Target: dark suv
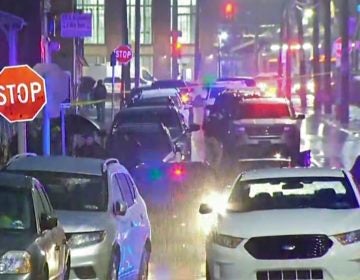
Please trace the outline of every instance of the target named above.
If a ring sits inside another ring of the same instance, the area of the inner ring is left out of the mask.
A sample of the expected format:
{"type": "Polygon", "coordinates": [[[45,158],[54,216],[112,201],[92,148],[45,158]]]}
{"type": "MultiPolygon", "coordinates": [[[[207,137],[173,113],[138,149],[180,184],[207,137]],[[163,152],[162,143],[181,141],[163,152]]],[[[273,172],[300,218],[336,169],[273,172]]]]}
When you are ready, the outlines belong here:
{"type": "Polygon", "coordinates": [[[264,98],[260,97],[250,98],[245,98],[242,96],[227,94],[221,94],[216,100],[214,105],[210,109],[209,115],[205,122],[205,131],[206,135],[216,137],[219,141],[223,143],[226,154],[239,158],[259,156],[260,157],[272,157],[279,153],[282,156],[288,156],[296,160],[300,151],[300,124],[302,119],[304,119],[304,115],[296,115],[292,105],[286,98],[264,98]]]}

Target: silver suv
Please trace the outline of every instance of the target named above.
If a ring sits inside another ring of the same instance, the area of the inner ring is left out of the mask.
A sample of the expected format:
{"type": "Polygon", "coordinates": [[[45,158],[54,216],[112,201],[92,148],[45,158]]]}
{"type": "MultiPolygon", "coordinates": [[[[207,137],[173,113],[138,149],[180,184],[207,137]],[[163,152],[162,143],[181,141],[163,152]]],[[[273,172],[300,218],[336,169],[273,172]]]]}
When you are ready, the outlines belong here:
{"type": "Polygon", "coordinates": [[[7,163],[6,170],[33,176],[43,183],[59,219],[64,228],[71,250],[71,268],[70,279],[117,279],[125,276],[136,277],[147,280],[148,270],[148,265],[151,249],[151,235],[150,224],[145,203],[128,171],[115,159],[102,160],[85,158],[32,156],[28,154],[16,156],[7,163]]]}

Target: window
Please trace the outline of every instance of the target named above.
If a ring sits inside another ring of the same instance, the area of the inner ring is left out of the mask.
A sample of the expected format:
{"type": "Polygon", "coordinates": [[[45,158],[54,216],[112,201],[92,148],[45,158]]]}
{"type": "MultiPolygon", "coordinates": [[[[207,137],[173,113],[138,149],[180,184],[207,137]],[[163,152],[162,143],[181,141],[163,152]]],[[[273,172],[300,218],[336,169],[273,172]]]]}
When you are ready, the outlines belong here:
{"type": "Polygon", "coordinates": [[[105,44],[105,0],[77,0],[77,9],[81,10],[85,13],[92,13],[92,36],[84,39],[85,44],[105,44]]]}
{"type": "Polygon", "coordinates": [[[178,40],[184,44],[194,44],[195,40],[195,32],[196,10],[196,0],[178,0],[178,30],[181,31],[182,35],[178,40]]]}
{"type": "MultiPolygon", "coordinates": [[[[140,0],[140,10],[141,15],[140,34],[140,44],[152,44],[152,0],[140,0]]],[[[136,0],[128,0],[128,17],[129,39],[130,43],[135,41],[135,4],[136,0]]]]}
{"type": "Polygon", "coordinates": [[[116,174],[117,178],[120,183],[122,193],[124,197],[128,207],[130,207],[134,204],[134,200],[132,190],[131,192],[131,187],[128,183],[126,176],[123,174],[116,174]]]}

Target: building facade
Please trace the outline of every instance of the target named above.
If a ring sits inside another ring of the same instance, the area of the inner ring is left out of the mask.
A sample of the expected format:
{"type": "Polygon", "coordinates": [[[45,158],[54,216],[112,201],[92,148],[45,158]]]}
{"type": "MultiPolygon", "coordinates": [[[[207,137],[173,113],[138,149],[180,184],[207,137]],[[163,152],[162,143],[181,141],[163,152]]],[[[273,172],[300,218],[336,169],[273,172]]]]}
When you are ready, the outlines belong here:
{"type": "MultiPolygon", "coordinates": [[[[127,4],[129,44],[134,46],[135,32],[135,0],[77,0],[76,8],[93,14],[93,37],[85,39],[85,56],[88,66],[84,67],[84,75],[94,76],[99,79],[111,74],[109,60],[111,52],[119,45],[124,43],[123,32],[123,24],[122,12],[125,4],[127,4]]],[[[182,45],[182,54],[179,60],[179,70],[184,79],[190,80],[194,79],[194,70],[196,11],[196,5],[200,4],[200,44],[201,58],[200,77],[207,75],[216,75],[217,69],[217,46],[219,10],[215,5],[220,5],[220,0],[211,1],[207,0],[178,0],[178,30],[182,32],[179,41],[182,45]]],[[[171,78],[171,55],[172,7],[172,0],[140,0],[141,6],[140,63],[142,68],[146,70],[157,79],[171,78]]],[[[120,67],[115,71],[119,75],[120,67]]],[[[132,74],[134,66],[132,62],[132,74]]]]}

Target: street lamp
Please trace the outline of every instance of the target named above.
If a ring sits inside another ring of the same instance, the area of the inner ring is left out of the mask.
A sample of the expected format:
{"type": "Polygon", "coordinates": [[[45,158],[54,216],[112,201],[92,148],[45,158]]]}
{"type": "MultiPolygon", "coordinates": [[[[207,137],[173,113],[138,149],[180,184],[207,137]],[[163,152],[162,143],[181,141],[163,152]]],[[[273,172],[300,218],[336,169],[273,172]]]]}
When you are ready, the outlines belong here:
{"type": "Polygon", "coordinates": [[[220,79],[222,75],[221,58],[221,47],[223,46],[223,42],[225,42],[228,38],[229,36],[227,32],[225,31],[221,31],[218,35],[218,76],[220,79]]]}

